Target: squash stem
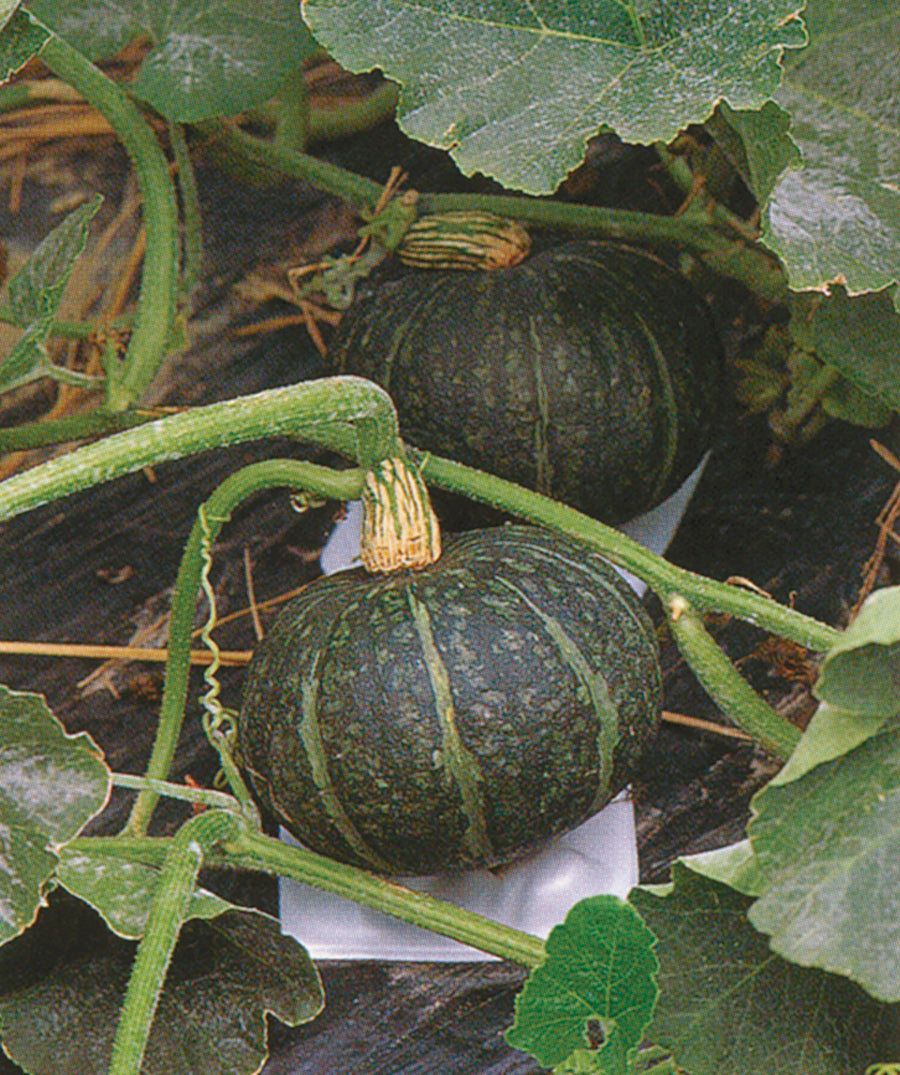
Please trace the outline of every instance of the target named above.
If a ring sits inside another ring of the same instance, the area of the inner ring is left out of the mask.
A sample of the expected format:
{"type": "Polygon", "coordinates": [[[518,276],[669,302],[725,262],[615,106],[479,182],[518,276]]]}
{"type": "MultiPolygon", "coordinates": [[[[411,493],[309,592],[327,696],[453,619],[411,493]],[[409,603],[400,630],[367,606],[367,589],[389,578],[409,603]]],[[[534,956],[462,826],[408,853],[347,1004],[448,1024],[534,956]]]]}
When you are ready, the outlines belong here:
{"type": "MultiPolygon", "coordinates": [[[[790,297],[787,280],[776,259],[760,247],[735,234],[731,227],[711,221],[576,204],[527,196],[462,193],[420,193],[419,214],[455,211],[486,211],[531,224],[655,246],[675,246],[692,251],[718,273],[740,282],[768,301],[786,303],[790,297]]],[[[202,135],[254,169],[268,168],[313,185],[347,202],[365,214],[372,212],[384,189],[374,182],[312,156],[282,147],[217,120],[199,126],[202,135]]]]}
{"type": "Polygon", "coordinates": [[[528,521],[554,529],[582,541],[609,560],[630,571],[649,585],[666,604],[670,594],[684,593],[696,609],[724,612],[819,652],[826,652],[838,640],[839,632],[814,619],[746,590],[706,578],[672,564],[620,532],[558,502],[491,475],[433,455],[423,455],[420,464],[422,474],[429,483],[514,514],[528,521]]]}
{"type": "Polygon", "coordinates": [[[167,350],[174,318],[179,252],[177,203],[165,156],[153,132],[135,105],[118,86],[62,38],[51,34],[41,53],[41,58],[51,71],[74,88],[108,120],[133,162],[144,203],[143,216],[148,239],[134,327],[126,355],[116,376],[110,378],[107,394],[107,407],[114,411],[122,410],[139,401],[151,383],[167,350]]]}
{"type": "Polygon", "coordinates": [[[130,835],[144,835],[159,796],[152,783],[168,777],[183,722],[189,681],[191,640],[196,601],[202,578],[204,545],[215,541],[222,528],[238,505],[254,493],[275,488],[291,488],[338,500],[352,499],[359,495],[365,475],[357,470],[338,472],[309,462],[286,460],[272,460],[250,465],[232,475],[222,483],[200,508],[183,553],[171,606],[167,662],[158,729],[145,775],[148,783],[138,794],[126,827],[130,835]]]}
{"type": "Polygon", "coordinates": [[[229,866],[277,874],[355,901],[403,921],[529,968],[539,965],[545,958],[544,943],[538,938],[377,876],[261,834],[242,831],[223,847],[229,866]]]}
{"type": "Polygon", "coordinates": [[[740,675],[715,641],[706,630],[701,619],[690,607],[683,597],[676,595],[670,598],[668,609],[670,627],[680,650],[705,690],[734,723],[750,734],[767,750],[784,761],[791,755],[801,736],[800,730],[781,716],[758,695],[740,675]]]}
{"type": "Polygon", "coordinates": [[[0,483],[0,519],[12,517],[70,494],[165,461],[183,458],[196,452],[262,439],[286,436],[331,449],[366,466],[399,452],[396,412],[388,394],[373,383],[358,377],[340,376],[304,382],[166,416],[116,434],[39,465],[0,483]]]}
{"type": "Polygon", "coordinates": [[[203,813],[184,824],[169,845],[150,910],[144,935],[139,945],[122,1008],[113,1045],[109,1075],[136,1075],[140,1072],[154,1017],[165,978],[204,858],[211,847],[234,834],[239,824],[234,814],[214,809],[203,813]]]}

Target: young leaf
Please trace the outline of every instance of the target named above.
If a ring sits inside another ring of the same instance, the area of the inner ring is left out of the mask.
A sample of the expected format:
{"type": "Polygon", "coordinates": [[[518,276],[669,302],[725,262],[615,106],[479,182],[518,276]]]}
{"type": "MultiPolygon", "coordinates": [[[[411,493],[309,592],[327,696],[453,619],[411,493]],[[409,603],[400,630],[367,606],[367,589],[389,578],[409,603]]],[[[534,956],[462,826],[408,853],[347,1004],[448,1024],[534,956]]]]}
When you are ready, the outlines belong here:
{"type": "Polygon", "coordinates": [[[219,0],[214,5],[200,0],[161,0],[152,4],[136,0],[34,0],[29,5],[51,28],[94,60],[111,57],[136,36],[147,35],[153,46],[128,88],[171,121],[191,123],[212,117],[237,113],[270,98],[296,69],[318,49],[301,19],[297,0],[219,0]]]}
{"type": "Polygon", "coordinates": [[[749,185],[760,206],[765,206],[778,180],[786,170],[799,167],[802,163],[799,149],[790,135],[791,116],[772,101],[767,101],[759,110],[735,110],[726,104],[720,106],[721,115],[741,137],[747,160],[749,185]]]}
{"type": "Polygon", "coordinates": [[[849,296],[844,288],[837,286],[815,307],[811,322],[813,346],[823,362],[835,368],[850,382],[891,409],[900,411],[900,372],[897,361],[897,342],[900,337],[900,315],[895,307],[894,288],[872,294],[849,296]]]}
{"type": "Polygon", "coordinates": [[[54,318],[77,259],[87,244],[89,224],[103,200],[99,194],[71,213],[45,237],[34,251],[26,264],[9,282],[9,303],[16,322],[26,330],[11,352],[0,364],[0,389],[10,386],[44,362],[44,344],[51,330],[54,318]]]}
{"type": "Polygon", "coordinates": [[[653,949],[655,939],[632,907],[613,896],[596,896],[581,901],[570,910],[563,924],[554,928],[546,942],[546,961],[533,970],[516,1001],[516,1020],[506,1034],[508,1043],[531,1054],[544,1066],[559,1064],[584,1051],[590,1052],[594,1070],[612,1075],[624,1072],[640,1043],[653,1012],[657,991],[654,975],[658,965],[653,949]]]}
{"type": "MultiPolygon", "coordinates": [[[[160,871],[147,865],[129,860],[125,852],[117,853],[115,849],[85,850],[83,846],[76,850],[69,846],[61,848],[56,879],[66,890],[83,900],[100,913],[109,927],[120,936],[130,939],[138,939],[143,935],[152,900],[155,894],[160,871]]],[[[203,889],[196,889],[188,913],[188,918],[213,918],[232,908],[230,903],[203,889]]]]}
{"type": "Polygon", "coordinates": [[[364,71],[377,66],[402,85],[398,111],[399,123],[410,136],[449,150],[466,175],[480,170],[508,186],[534,193],[550,193],[583,158],[586,140],[606,125],[630,142],[669,140],[686,124],[705,120],[722,97],[738,108],[755,108],[775,93],[781,78],[779,62],[783,50],[804,44],[805,35],[796,13],[801,5],[790,0],[712,0],[704,4],[653,5],[605,0],[577,4],[525,5],[509,0],[485,0],[475,6],[462,0],[430,0],[414,4],[392,0],[373,5],[362,0],[305,0],[303,14],[319,42],[347,68],[364,71]]]}
{"type": "Polygon", "coordinates": [[[754,799],[755,816],[748,829],[752,845],[768,886],[749,912],[752,923],[771,937],[772,948],[795,963],[822,968],[852,978],[874,996],[885,1001],[900,1001],[900,723],[894,721],[846,755],[822,764],[787,785],[765,787],[754,799]]]}
{"type": "Polygon", "coordinates": [[[69,737],[40,696],[10,691],[0,685],[0,861],[0,945],[9,941],[32,924],[41,902],[43,887],[56,870],[58,848],[76,835],[105,805],[111,785],[110,774],[94,742],[84,733],[69,737]]]}
{"type": "Polygon", "coordinates": [[[871,714],[851,713],[830,705],[826,702],[820,702],[797,746],[785,765],[772,779],[767,786],[777,786],[797,779],[818,765],[835,759],[848,752],[878,733],[889,718],[888,714],[877,711],[871,714]]]}
{"type": "Polygon", "coordinates": [[[785,81],[775,99],[793,116],[792,136],[802,151],[804,167],[787,172],[774,189],[765,224],[765,242],[783,259],[792,288],[817,289],[830,282],[843,281],[851,292],[881,289],[900,278],[900,129],[897,109],[900,98],[900,68],[896,61],[896,43],[900,36],[900,10],[879,0],[816,0],[803,11],[811,42],[805,50],[785,56],[785,81]]]}
{"type": "Polygon", "coordinates": [[[880,1039],[890,1026],[890,1013],[851,983],[823,972],[793,966],[769,950],[765,940],[746,920],[749,898],[676,864],[673,869],[674,889],[668,896],[657,896],[635,888],[630,897],[658,939],[660,997],[648,1037],[673,1052],[677,1064],[694,1075],[774,1075],[841,1075],[863,1071],[867,1064],[885,1058],[880,1039]]]}
{"type": "Polygon", "coordinates": [[[5,82],[30,59],[39,52],[50,36],[45,27],[39,25],[25,12],[19,9],[18,4],[4,0],[0,7],[0,83],[5,82]]]}
{"type": "Polygon", "coordinates": [[[864,603],[857,616],[825,657],[815,691],[817,696],[835,706],[853,712],[887,717],[900,712],[900,587],[888,587],[874,592],[864,603]]]}
{"type": "MultiPolygon", "coordinates": [[[[231,910],[211,921],[191,921],[184,926],[160,1000],[141,1075],[247,1075],[259,1071],[266,1056],[266,1013],[289,1025],[298,1025],[314,1018],[322,1008],[323,996],[317,972],[304,949],[292,939],[282,935],[276,920],[256,912],[231,910]]],[[[32,929],[0,952],[0,1036],[7,1054],[31,1075],[82,1075],[107,1071],[118,1017],[136,946],[110,933],[97,915],[79,901],[54,900],[32,929]]]]}

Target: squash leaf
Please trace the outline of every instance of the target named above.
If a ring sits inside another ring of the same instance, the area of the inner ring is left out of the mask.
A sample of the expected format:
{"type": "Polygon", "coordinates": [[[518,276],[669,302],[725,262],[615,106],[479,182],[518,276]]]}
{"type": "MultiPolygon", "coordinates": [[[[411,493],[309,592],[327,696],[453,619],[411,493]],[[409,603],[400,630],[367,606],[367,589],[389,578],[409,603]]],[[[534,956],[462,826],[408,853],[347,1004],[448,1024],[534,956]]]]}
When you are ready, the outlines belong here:
{"type": "Polygon", "coordinates": [[[795,749],[784,766],[769,782],[769,787],[785,784],[797,779],[818,765],[835,759],[848,752],[878,733],[889,719],[889,715],[878,711],[871,713],[854,713],[820,702],[795,749]]]}
{"type": "Polygon", "coordinates": [[[803,13],[811,41],[806,49],[785,56],[785,80],[775,99],[793,116],[792,137],[802,152],[803,168],[788,171],[776,184],[764,217],[764,241],[783,259],[791,286],[797,290],[820,289],[830,282],[844,282],[850,293],[879,290],[900,279],[900,72],[895,47],[900,35],[900,10],[879,0],[812,0],[803,13]]]}
{"type": "Polygon", "coordinates": [[[718,113],[740,136],[746,157],[747,169],[744,178],[760,206],[766,205],[779,179],[789,169],[800,167],[802,163],[800,151],[790,135],[791,117],[773,101],[768,101],[758,110],[736,110],[725,104],[721,105],[718,113]]]}
{"type": "Polygon", "coordinates": [[[825,657],[815,691],[817,696],[835,706],[853,712],[889,716],[900,713],[900,587],[888,587],[874,591],[864,603],[856,617],[825,657]]]}
{"type": "MultiPolygon", "coordinates": [[[[184,926],[165,982],[141,1075],[246,1075],[260,1070],[266,1056],[266,1012],[291,1026],[313,1020],[323,1006],[319,976],[303,947],[281,933],[276,920],[256,912],[231,910],[210,921],[190,921],[184,926]]],[[[78,900],[54,899],[31,930],[0,951],[0,1036],[9,1057],[32,1075],[90,1075],[108,1070],[112,1043],[136,945],[113,935],[94,912],[78,900]]]]}
{"type": "Polygon", "coordinates": [[[173,122],[197,122],[215,116],[238,113],[269,98],[317,47],[301,20],[297,0],[219,0],[214,5],[200,0],[159,0],[151,4],[138,0],[32,0],[29,6],[51,28],[94,60],[109,58],[138,35],[146,34],[153,45],[129,87],[132,92],[173,122]]]}
{"type": "Polygon", "coordinates": [[[511,187],[534,193],[550,193],[581,160],[587,139],[606,125],[627,142],[670,140],[684,125],[705,120],[723,97],[737,108],[756,108],[775,93],[781,80],[781,52],[806,42],[796,0],[712,0],[703,4],[642,5],[632,0],[597,0],[576,4],[523,3],[519,0],[426,0],[412,5],[405,0],[386,0],[376,5],[359,0],[305,0],[303,14],[317,40],[351,71],[379,67],[402,85],[397,118],[408,135],[449,151],[465,174],[480,171],[511,187]]]}
{"type": "Polygon", "coordinates": [[[724,1072],[751,1075],[839,1075],[863,1071],[867,1065],[891,1055],[883,1040],[894,1024],[896,1013],[874,1001],[853,983],[819,971],[798,967],[776,955],[746,919],[750,898],[676,864],[673,869],[674,889],[663,897],[635,888],[629,897],[658,938],[660,997],[648,1037],[672,1052],[678,1065],[694,1075],[720,1075],[724,1072]]]}
{"type": "Polygon", "coordinates": [[[0,83],[5,82],[30,59],[39,52],[49,38],[48,30],[29,17],[28,13],[19,9],[19,1],[1,0],[0,5],[0,83]]]}
{"type": "Polygon", "coordinates": [[[569,912],[564,922],[552,930],[546,942],[546,961],[533,970],[516,1000],[516,1020],[505,1036],[510,1045],[529,1053],[545,1066],[570,1062],[563,1070],[589,1070],[614,1075],[624,1072],[638,1049],[658,995],[654,976],[657,968],[653,936],[630,905],[612,896],[595,896],[579,902],[569,912]],[[592,1067],[578,1066],[580,1053],[590,1053],[592,1067]]]}
{"type": "Polygon", "coordinates": [[[849,382],[893,410],[900,410],[900,375],[898,371],[900,320],[896,307],[896,287],[880,292],[850,296],[845,288],[836,285],[815,305],[810,322],[813,345],[820,359],[840,372],[849,382]]]}
{"type": "Polygon", "coordinates": [[[110,791],[110,774],[94,742],[84,733],[70,737],[39,695],[13,692],[0,685],[0,862],[0,944],[5,944],[30,926],[38,912],[45,884],[56,871],[59,847],[75,836],[105,805],[110,791]]]}
{"type": "Polygon", "coordinates": [[[829,762],[822,763],[790,783],[766,787],[754,799],[755,816],[748,831],[758,863],[766,879],[766,890],[749,912],[755,927],[770,935],[773,950],[804,966],[815,966],[852,978],[876,998],[893,1002],[900,1000],[900,721],[893,721],[853,750],[829,762]]]}
{"type": "MultiPolygon", "coordinates": [[[[82,843],[77,849],[67,846],[60,850],[57,880],[61,886],[90,905],[101,914],[109,928],[122,937],[138,940],[143,934],[158,882],[159,870],[151,866],[129,860],[125,851],[119,852],[106,843],[101,851],[82,843]]],[[[203,889],[195,889],[187,918],[213,918],[232,908],[230,903],[203,889]]]]}
{"type": "Polygon", "coordinates": [[[8,290],[10,309],[17,323],[25,330],[7,357],[0,362],[0,390],[5,390],[46,364],[45,343],[51,331],[54,319],[77,259],[87,244],[89,223],[100,207],[102,196],[96,195],[72,212],[44,238],[33,252],[25,265],[9,282],[8,290]]]}

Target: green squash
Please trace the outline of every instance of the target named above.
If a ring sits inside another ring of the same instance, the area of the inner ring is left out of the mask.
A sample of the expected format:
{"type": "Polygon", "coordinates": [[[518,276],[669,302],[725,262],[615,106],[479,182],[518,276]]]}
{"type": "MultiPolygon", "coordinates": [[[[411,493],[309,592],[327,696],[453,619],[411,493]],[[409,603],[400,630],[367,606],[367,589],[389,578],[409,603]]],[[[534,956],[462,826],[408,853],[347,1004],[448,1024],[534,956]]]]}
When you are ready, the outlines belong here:
{"type": "Polygon", "coordinates": [[[306,847],[387,874],[420,874],[510,862],[591,817],[631,779],[638,757],[659,726],[661,676],[654,628],[630,588],[607,563],[572,541],[534,527],[508,526],[453,537],[439,560],[425,569],[373,576],[358,569],[317,579],[286,607],[253,657],[238,722],[238,753],[255,795],[306,847]]]}
{"type": "Polygon", "coordinates": [[[511,268],[475,273],[421,270],[384,283],[362,296],[345,314],[329,349],[340,371],[361,375],[382,384],[396,403],[405,440],[418,447],[488,471],[551,496],[606,522],[617,522],[650,509],[670,495],[695,468],[710,445],[723,391],[722,349],[707,306],[686,279],[650,253],[611,243],[578,241],[547,250],[511,268]]]}

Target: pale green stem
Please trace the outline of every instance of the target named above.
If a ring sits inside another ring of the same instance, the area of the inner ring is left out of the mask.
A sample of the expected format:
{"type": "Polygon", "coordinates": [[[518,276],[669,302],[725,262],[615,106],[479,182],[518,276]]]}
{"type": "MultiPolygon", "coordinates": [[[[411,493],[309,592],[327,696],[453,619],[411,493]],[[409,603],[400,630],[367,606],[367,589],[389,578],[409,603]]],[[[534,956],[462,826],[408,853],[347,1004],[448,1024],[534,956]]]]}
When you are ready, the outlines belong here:
{"type": "Polygon", "coordinates": [[[725,654],[706,630],[701,620],[682,597],[674,595],[668,603],[669,624],[679,648],[703,687],[722,710],[732,721],[758,741],[764,748],[782,760],[789,758],[801,736],[800,730],[781,716],[759,696],[739,674],[725,654]]]}
{"type": "Polygon", "coordinates": [[[534,967],[544,961],[544,944],[539,938],[488,919],[356,868],[260,834],[242,831],[223,847],[228,862],[235,867],[277,874],[352,900],[406,922],[527,967],[534,967]]]}
{"type": "Polygon", "coordinates": [[[112,773],[112,785],[124,789],[143,791],[147,790],[157,795],[204,806],[237,811],[240,805],[233,796],[210,789],[192,787],[130,774],[112,773]]]}
{"type": "Polygon", "coordinates": [[[182,272],[186,296],[190,297],[201,279],[203,255],[202,230],[202,219],[199,194],[183,125],[175,122],[169,122],[169,137],[177,170],[178,185],[181,196],[183,231],[183,267],[182,272]]]}
{"type": "Polygon", "coordinates": [[[458,493],[516,515],[528,521],[560,531],[578,539],[613,562],[627,569],[644,581],[666,602],[670,595],[684,593],[696,608],[724,612],[820,652],[828,651],[838,638],[840,633],[818,621],[745,589],[715,581],[674,565],[623,534],[565,505],[501,479],[437,456],[422,455],[420,465],[427,483],[458,493]]]}
{"type": "MultiPolygon", "coordinates": [[[[250,465],[232,475],[221,484],[201,507],[186,545],[177,576],[169,620],[168,656],[158,728],[146,773],[150,781],[165,779],[171,767],[183,722],[189,681],[191,644],[196,600],[202,577],[204,543],[213,543],[235,508],[251,495],[267,489],[280,488],[311,492],[330,499],[349,500],[358,496],[364,482],[364,472],[357,470],[338,472],[308,462],[288,460],[273,460],[250,465]]],[[[149,786],[138,794],[126,828],[131,835],[143,835],[158,800],[158,794],[149,786]]]]}
{"type": "Polygon", "coordinates": [[[118,376],[111,377],[107,397],[107,406],[112,410],[122,410],[139,401],[152,381],[167,350],[175,309],[175,296],[178,273],[178,216],[176,199],[165,156],[152,130],[123,90],[61,38],[51,34],[41,53],[41,58],[56,75],[70,84],[107,119],[132,160],[142,195],[147,244],[133,332],[118,376]]]}
{"type": "Polygon", "coordinates": [[[259,439],[289,437],[327,447],[367,466],[397,451],[398,439],[396,413],[388,393],[373,383],[357,377],[331,377],[262,392],[168,416],[113,435],[0,482],[0,519],[11,517],[70,494],[165,461],[177,459],[202,451],[259,439]]]}
{"type": "Polygon", "coordinates": [[[234,815],[219,810],[205,812],[185,823],[169,845],[150,910],[144,935],[140,943],[122,1007],[113,1046],[109,1075],[139,1075],[164,981],[196,883],[197,876],[209,849],[217,843],[235,835],[239,824],[234,815]]]}

